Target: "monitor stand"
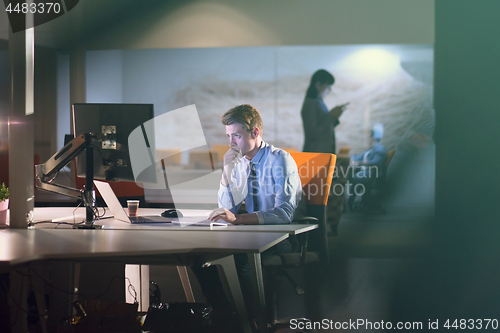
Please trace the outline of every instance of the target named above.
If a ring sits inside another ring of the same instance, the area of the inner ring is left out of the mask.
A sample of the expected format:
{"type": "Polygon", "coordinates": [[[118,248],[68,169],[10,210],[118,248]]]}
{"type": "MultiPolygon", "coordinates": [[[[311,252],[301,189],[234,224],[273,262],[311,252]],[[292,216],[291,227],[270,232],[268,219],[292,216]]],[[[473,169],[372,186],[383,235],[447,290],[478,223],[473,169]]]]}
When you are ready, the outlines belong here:
{"type": "Polygon", "coordinates": [[[94,173],[93,166],[94,168],[93,155],[93,146],[90,145],[86,147],[86,180],[85,189],[83,195],[83,200],[86,210],[86,219],[84,224],[76,225],[73,226],[73,229],[101,229],[103,226],[94,224],[94,219],[95,197],[93,178],[94,178],[94,173]]]}

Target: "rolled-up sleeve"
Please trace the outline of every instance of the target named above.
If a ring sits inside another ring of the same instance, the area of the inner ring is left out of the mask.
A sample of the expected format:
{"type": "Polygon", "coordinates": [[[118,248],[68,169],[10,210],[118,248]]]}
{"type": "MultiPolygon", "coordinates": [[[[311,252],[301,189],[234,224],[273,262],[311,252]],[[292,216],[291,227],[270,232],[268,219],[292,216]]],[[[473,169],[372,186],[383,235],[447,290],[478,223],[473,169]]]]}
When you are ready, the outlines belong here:
{"type": "Polygon", "coordinates": [[[229,210],[234,214],[237,214],[248,192],[246,185],[246,179],[243,179],[241,173],[241,165],[238,165],[233,171],[231,175],[231,185],[227,186],[223,186],[221,182],[218,193],[218,204],[220,208],[223,207],[229,210]]]}
{"type": "Polygon", "coordinates": [[[234,202],[230,190],[229,191],[230,188],[220,184],[220,187],[218,193],[218,202],[219,208],[223,207],[229,210],[235,214],[236,214],[234,202]]]}

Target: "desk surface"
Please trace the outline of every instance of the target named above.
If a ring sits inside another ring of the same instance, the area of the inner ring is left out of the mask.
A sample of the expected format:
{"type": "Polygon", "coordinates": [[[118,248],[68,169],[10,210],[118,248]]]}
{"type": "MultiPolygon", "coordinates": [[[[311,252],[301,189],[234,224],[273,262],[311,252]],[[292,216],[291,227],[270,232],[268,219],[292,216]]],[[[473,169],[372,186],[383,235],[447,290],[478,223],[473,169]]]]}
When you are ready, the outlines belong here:
{"type": "MultiPolygon", "coordinates": [[[[142,224],[132,224],[111,218],[96,221],[96,224],[103,225],[103,229],[108,230],[154,230],[177,231],[198,231],[209,230],[214,231],[261,232],[277,232],[286,233],[293,235],[313,230],[317,228],[317,224],[293,224],[271,225],[232,225],[220,227],[214,227],[186,226],[173,225],[169,223],[142,224]]],[[[58,225],[57,222],[63,222],[70,223],[82,221],[85,217],[85,211],[83,207],[78,209],[63,207],[50,208],[46,207],[42,208],[35,208],[35,222],[46,221],[51,221],[55,223],[45,223],[37,224],[37,228],[70,228],[72,226],[62,224],[58,225]]],[[[198,216],[203,219],[206,218],[210,210],[195,210],[183,209],[182,211],[185,216],[198,216]]],[[[152,215],[158,215],[166,209],[148,208],[139,208],[139,215],[143,216],[152,215]]],[[[106,210],[106,216],[110,216],[109,210],[106,210]]],[[[103,211],[101,207],[99,210],[103,211]]]]}
{"type": "Polygon", "coordinates": [[[128,257],[154,255],[163,255],[183,253],[218,253],[222,254],[243,253],[261,253],[289,236],[285,233],[229,232],[180,231],[173,233],[165,233],[152,230],[137,230],[133,232],[125,230],[104,230],[32,229],[9,229],[0,231],[0,263],[4,265],[15,265],[36,260],[61,259],[69,258],[74,259],[90,259],[102,257],[128,257]]]}
{"type": "MultiPolygon", "coordinates": [[[[207,227],[155,226],[134,225],[113,219],[106,219],[98,222],[106,226],[104,230],[50,229],[56,227],[58,222],[81,222],[85,215],[85,209],[63,208],[35,208],[35,222],[49,221],[53,223],[42,223],[31,229],[12,229],[0,230],[0,268],[9,268],[39,260],[121,260],[130,263],[142,260],[149,256],[172,257],[177,260],[183,255],[216,255],[221,257],[236,253],[247,253],[252,268],[252,275],[255,287],[259,294],[261,312],[264,313],[265,303],[259,254],[284,240],[291,234],[297,234],[317,228],[317,225],[255,225],[219,227],[214,229],[207,227]],[[158,230],[172,231],[176,232],[158,232],[158,230]]],[[[200,216],[200,220],[207,217],[209,211],[183,210],[184,216],[200,216]]],[[[139,215],[158,215],[163,209],[139,209],[139,215]]],[[[245,330],[250,331],[249,327],[242,318],[245,330]]],[[[240,315],[244,313],[243,306],[240,306],[240,315]]],[[[260,320],[264,322],[264,314],[260,320]]]]}

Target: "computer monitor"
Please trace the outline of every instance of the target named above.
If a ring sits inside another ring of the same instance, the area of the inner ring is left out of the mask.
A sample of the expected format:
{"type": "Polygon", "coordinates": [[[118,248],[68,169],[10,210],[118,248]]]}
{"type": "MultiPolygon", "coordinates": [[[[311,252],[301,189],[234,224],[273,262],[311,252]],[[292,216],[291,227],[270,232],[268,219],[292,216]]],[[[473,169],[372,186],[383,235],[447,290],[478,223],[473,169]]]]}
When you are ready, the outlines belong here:
{"type": "MultiPolygon", "coordinates": [[[[154,110],[152,104],[108,104],[86,103],[75,103],[72,110],[73,118],[73,132],[75,137],[85,133],[92,133],[96,135],[96,139],[93,144],[94,150],[94,178],[111,181],[135,181],[131,165],[128,143],[130,133],[137,128],[141,126],[144,132],[143,124],[149,120],[154,118],[154,110]]],[[[85,154],[80,154],[77,158],[77,175],[80,177],[86,177],[86,158],[85,154]]],[[[148,142],[151,151],[155,151],[154,144],[154,140],[149,140],[148,142]]],[[[154,139],[154,135],[148,137],[154,139]]]]}

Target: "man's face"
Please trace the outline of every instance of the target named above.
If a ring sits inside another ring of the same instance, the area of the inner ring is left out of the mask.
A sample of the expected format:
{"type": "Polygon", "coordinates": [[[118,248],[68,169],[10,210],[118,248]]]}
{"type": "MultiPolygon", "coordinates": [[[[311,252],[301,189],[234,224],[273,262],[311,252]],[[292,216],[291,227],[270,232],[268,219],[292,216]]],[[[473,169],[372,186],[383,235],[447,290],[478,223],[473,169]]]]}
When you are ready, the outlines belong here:
{"type": "MultiPolygon", "coordinates": [[[[229,139],[229,143],[230,147],[234,148],[240,151],[243,156],[247,155],[247,154],[255,149],[257,145],[257,139],[258,135],[252,135],[252,133],[247,131],[238,123],[235,123],[230,125],[226,125],[226,134],[229,139]]],[[[255,133],[255,127],[253,133],[255,133]]]]}

